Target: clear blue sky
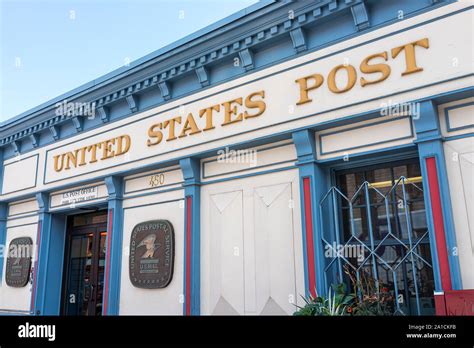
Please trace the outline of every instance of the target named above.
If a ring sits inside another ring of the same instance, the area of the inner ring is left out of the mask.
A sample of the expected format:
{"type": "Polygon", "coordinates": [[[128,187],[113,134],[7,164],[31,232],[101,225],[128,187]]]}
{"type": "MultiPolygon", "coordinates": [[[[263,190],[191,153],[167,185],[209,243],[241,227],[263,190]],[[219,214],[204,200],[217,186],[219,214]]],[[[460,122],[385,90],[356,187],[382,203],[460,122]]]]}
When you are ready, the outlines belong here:
{"type": "Polygon", "coordinates": [[[185,36],[256,2],[257,0],[76,0],[0,0],[0,121],[10,118],[122,66],[185,36]]]}

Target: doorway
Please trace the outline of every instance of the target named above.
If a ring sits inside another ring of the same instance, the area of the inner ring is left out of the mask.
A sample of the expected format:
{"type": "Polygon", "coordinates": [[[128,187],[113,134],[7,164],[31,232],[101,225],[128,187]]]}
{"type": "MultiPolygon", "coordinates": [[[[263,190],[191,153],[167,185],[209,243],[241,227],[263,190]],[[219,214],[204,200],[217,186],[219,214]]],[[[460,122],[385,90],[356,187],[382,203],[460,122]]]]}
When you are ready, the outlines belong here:
{"type": "Polygon", "coordinates": [[[65,270],[63,283],[62,310],[62,315],[73,315],[96,316],[102,315],[102,305],[104,278],[107,230],[107,216],[106,211],[91,213],[72,216],[68,218],[66,244],[65,261],[64,259],[65,270]]]}

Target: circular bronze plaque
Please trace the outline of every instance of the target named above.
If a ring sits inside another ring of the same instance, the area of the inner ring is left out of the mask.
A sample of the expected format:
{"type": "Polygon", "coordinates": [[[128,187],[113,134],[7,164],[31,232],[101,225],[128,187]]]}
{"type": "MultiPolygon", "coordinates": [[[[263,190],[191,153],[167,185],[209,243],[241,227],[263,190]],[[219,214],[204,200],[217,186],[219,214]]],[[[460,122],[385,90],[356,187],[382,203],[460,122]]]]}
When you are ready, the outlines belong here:
{"type": "Polygon", "coordinates": [[[31,238],[27,237],[20,237],[12,240],[9,246],[6,267],[6,285],[13,287],[23,287],[27,285],[29,280],[32,254],[32,247],[33,243],[31,238]]]}
{"type": "Polygon", "coordinates": [[[150,289],[163,288],[167,286],[171,281],[173,273],[174,253],[174,232],[173,227],[168,220],[154,220],[141,223],[135,226],[131,234],[129,264],[129,276],[132,283],[135,287],[150,289]]]}

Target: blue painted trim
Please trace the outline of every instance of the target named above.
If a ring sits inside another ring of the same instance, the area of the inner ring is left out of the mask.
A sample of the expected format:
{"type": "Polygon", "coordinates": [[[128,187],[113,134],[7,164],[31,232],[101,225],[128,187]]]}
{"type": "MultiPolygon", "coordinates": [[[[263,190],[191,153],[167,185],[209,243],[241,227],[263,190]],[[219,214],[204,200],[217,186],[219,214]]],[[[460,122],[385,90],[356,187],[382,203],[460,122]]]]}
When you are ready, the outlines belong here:
{"type": "Polygon", "coordinates": [[[2,193],[3,189],[4,173],[4,149],[0,148],[0,198],[2,193]]]}
{"type": "Polygon", "coordinates": [[[474,133],[467,133],[465,134],[464,134],[453,136],[444,137],[444,140],[447,141],[456,140],[460,139],[469,138],[474,136],[474,133]]]}
{"type": "Polygon", "coordinates": [[[444,111],[445,120],[447,129],[448,132],[460,130],[470,128],[474,128],[474,124],[462,126],[460,127],[450,127],[449,111],[452,110],[465,107],[467,106],[474,105],[474,102],[467,102],[469,103],[465,103],[445,108],[444,111]]]}
{"type": "MultiPolygon", "coordinates": [[[[332,41],[314,48],[310,51],[312,52],[348,39],[353,37],[357,37],[361,33],[357,32],[337,40],[332,41]]],[[[418,10],[407,15],[406,18],[410,18],[417,15],[444,5],[451,1],[447,1],[433,6],[429,6],[420,10],[418,10]]],[[[378,29],[392,23],[398,22],[398,20],[392,19],[375,26],[369,30],[364,30],[364,33],[366,33],[376,29],[378,29]]],[[[468,10],[471,8],[466,8],[429,21],[417,24],[415,26],[424,24],[428,22],[433,21],[468,10]]],[[[293,58],[295,57],[286,57],[286,58],[275,61],[270,64],[262,65],[262,69],[279,63],[293,58]]],[[[232,76],[231,80],[239,77],[245,74],[240,74],[235,76],[232,76]]],[[[402,31],[411,29],[414,27],[411,27],[400,30],[402,31]]],[[[189,93],[190,95],[197,91],[193,91],[189,93]]],[[[185,94],[179,97],[184,97],[188,94],[185,94]]],[[[221,81],[222,84],[228,81],[221,81]]],[[[316,6],[321,6],[324,4],[319,4],[316,6]]],[[[160,105],[158,102],[155,107],[160,105]]],[[[216,84],[213,86],[217,86],[220,84],[216,84]]],[[[135,81],[134,83],[131,85],[135,85],[135,81]]],[[[116,91],[115,94],[119,94],[116,91]]]]}
{"type": "MultiPolygon", "coordinates": [[[[122,254],[123,232],[123,178],[115,176],[109,176],[104,179],[109,194],[108,205],[108,215],[107,238],[111,238],[110,243],[110,250],[106,249],[105,269],[109,271],[104,273],[104,301],[107,281],[108,275],[108,285],[107,306],[103,305],[104,315],[119,315],[120,311],[119,307],[120,303],[121,274],[122,270],[122,254]],[[110,211],[112,211],[112,221],[110,221],[110,211]],[[109,228],[112,223],[112,229],[109,228]],[[110,259],[110,264],[107,263],[110,259]]],[[[109,245],[109,241],[107,241],[107,246],[109,245]]]]}
{"type": "Polygon", "coordinates": [[[201,250],[200,245],[201,238],[200,225],[201,195],[200,170],[200,163],[199,159],[189,157],[184,159],[180,160],[180,166],[183,171],[185,196],[184,201],[185,206],[184,213],[184,268],[183,291],[186,295],[187,283],[187,274],[191,271],[190,278],[191,299],[184,296],[183,311],[183,315],[186,315],[187,301],[190,301],[190,315],[200,315],[201,311],[200,306],[200,291],[201,283],[200,270],[201,266],[200,259],[201,250]],[[186,236],[188,223],[187,218],[188,213],[187,200],[188,196],[192,198],[191,226],[191,240],[190,261],[191,269],[187,268],[186,258],[188,250],[187,249],[186,236]]]}
{"type": "Polygon", "coordinates": [[[385,140],[373,143],[370,143],[353,147],[348,147],[333,151],[323,152],[323,137],[329,135],[338,134],[350,131],[357,129],[368,127],[380,124],[394,122],[403,119],[410,119],[410,116],[404,116],[402,117],[397,117],[390,119],[375,122],[362,125],[359,125],[349,128],[322,134],[319,135],[319,145],[320,143],[319,152],[319,156],[346,151],[353,150],[366,147],[375,145],[379,145],[395,141],[413,138],[414,134],[413,126],[412,122],[409,122],[410,128],[410,135],[402,137],[385,140]]]}
{"type": "MultiPolygon", "coordinates": [[[[426,101],[420,104],[420,117],[414,121],[417,135],[417,142],[422,170],[423,188],[429,193],[429,185],[426,167],[426,158],[431,157],[435,157],[440,192],[446,241],[448,252],[448,256],[452,286],[454,290],[462,289],[462,284],[458,254],[454,252],[457,248],[455,229],[452,211],[451,200],[447,172],[442,139],[435,136],[441,136],[437,107],[434,101],[426,101]]],[[[436,291],[442,291],[441,282],[437,252],[435,234],[431,209],[430,194],[425,195],[425,203],[427,211],[427,218],[430,235],[431,251],[433,259],[433,271],[435,275],[435,281],[436,291]]]]}
{"type": "Polygon", "coordinates": [[[0,196],[3,195],[10,194],[22,191],[29,189],[34,188],[37,186],[37,182],[39,165],[39,154],[35,154],[21,159],[17,161],[13,161],[9,163],[5,164],[3,164],[3,169],[1,173],[2,175],[2,181],[4,178],[4,168],[5,168],[10,165],[15,164],[24,160],[26,160],[33,157],[36,157],[35,180],[35,185],[18,190],[17,190],[5,193],[3,191],[3,181],[2,183],[2,187],[0,187],[1,192],[2,192],[0,196]]]}
{"type": "Polygon", "coordinates": [[[293,132],[292,136],[296,149],[298,160],[296,164],[299,170],[300,194],[303,250],[305,281],[305,295],[309,297],[311,289],[309,288],[308,257],[307,253],[306,226],[305,206],[304,197],[304,178],[310,178],[310,184],[311,206],[312,211],[313,227],[314,263],[316,287],[316,293],[320,295],[326,293],[324,278],[324,257],[321,240],[322,232],[320,228],[321,217],[319,215],[319,199],[326,188],[326,183],[322,168],[315,162],[316,154],[315,133],[309,130],[293,132]]]}
{"type": "Polygon", "coordinates": [[[32,296],[34,296],[34,306],[31,310],[33,315],[44,315],[45,309],[46,285],[46,281],[48,270],[48,264],[50,260],[50,251],[49,244],[51,233],[51,216],[48,212],[49,195],[45,193],[38,193],[36,196],[39,208],[39,219],[38,223],[41,224],[41,230],[39,235],[40,239],[36,241],[37,251],[36,249],[37,259],[36,268],[33,273],[36,274],[36,283],[32,285],[35,287],[33,290],[32,296]]]}
{"type": "MultiPolygon", "coordinates": [[[[7,222],[8,210],[9,208],[7,203],[0,203],[0,246],[4,246],[4,250],[7,251],[6,240],[7,226],[7,222]]],[[[0,260],[0,286],[1,286],[3,279],[3,265],[4,263],[5,255],[1,255],[0,260]]]]}

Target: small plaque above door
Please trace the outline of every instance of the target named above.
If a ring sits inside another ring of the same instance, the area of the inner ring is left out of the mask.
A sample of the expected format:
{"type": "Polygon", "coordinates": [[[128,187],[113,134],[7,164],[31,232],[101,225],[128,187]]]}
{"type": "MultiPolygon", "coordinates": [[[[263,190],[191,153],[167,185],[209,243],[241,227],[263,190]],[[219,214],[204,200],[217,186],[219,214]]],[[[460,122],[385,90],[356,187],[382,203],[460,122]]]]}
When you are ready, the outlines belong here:
{"type": "Polygon", "coordinates": [[[32,250],[33,243],[31,238],[27,237],[20,237],[12,240],[9,246],[6,267],[6,285],[13,287],[23,287],[27,285],[29,280],[31,265],[31,261],[33,249],[32,250]]]}
{"type": "Polygon", "coordinates": [[[150,289],[164,288],[170,283],[173,275],[174,259],[174,232],[172,224],[167,220],[155,220],[140,223],[133,228],[130,243],[129,270],[130,279],[134,287],[150,289]]]}

